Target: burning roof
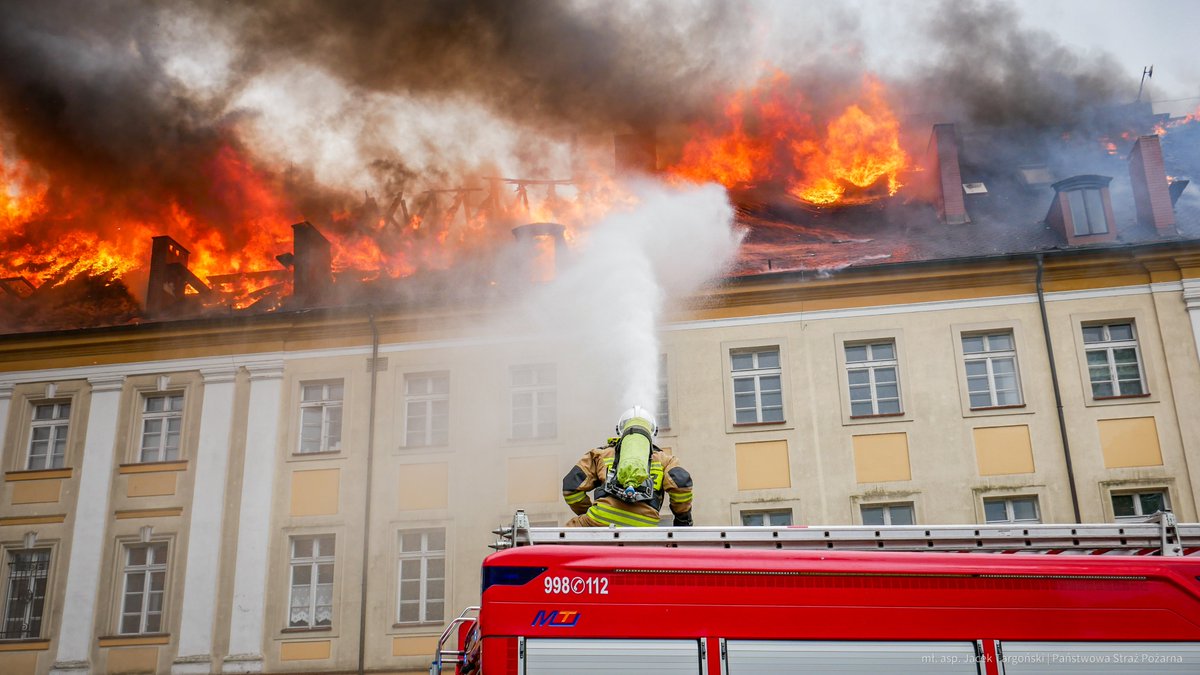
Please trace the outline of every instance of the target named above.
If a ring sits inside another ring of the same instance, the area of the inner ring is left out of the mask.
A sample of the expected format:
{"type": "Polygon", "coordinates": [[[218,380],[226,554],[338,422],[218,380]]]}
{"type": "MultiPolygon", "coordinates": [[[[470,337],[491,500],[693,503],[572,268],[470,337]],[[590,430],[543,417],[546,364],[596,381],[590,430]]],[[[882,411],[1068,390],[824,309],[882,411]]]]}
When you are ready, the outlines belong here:
{"type": "Polygon", "coordinates": [[[1200,125],[1193,116],[1173,120],[1152,116],[1146,106],[1113,106],[1121,83],[1105,59],[1075,60],[1045,37],[1022,31],[1010,10],[959,3],[944,5],[931,26],[937,49],[952,52],[968,41],[987,68],[965,70],[952,58],[919,76],[887,79],[848,67],[748,66],[751,16],[715,4],[700,11],[650,3],[628,15],[542,3],[459,1],[395,7],[390,3],[357,3],[353,11],[309,1],[243,7],[194,3],[83,8],[77,22],[56,2],[9,6],[0,24],[0,321],[6,331],[68,328],[405,298],[409,303],[434,288],[467,295],[504,292],[498,271],[526,265],[514,258],[564,253],[587,236],[587,226],[634,199],[626,181],[640,172],[670,183],[711,180],[726,186],[747,231],[735,276],[800,270],[824,274],[851,267],[1034,251],[1087,244],[1053,228],[1054,183],[1083,173],[1113,177],[1104,195],[1113,212],[1111,244],[1200,235],[1197,199],[1184,180],[1200,175],[1200,125]],[[1162,137],[1162,169],[1176,219],[1167,231],[1140,218],[1126,158],[1145,133],[1162,137]],[[533,237],[518,244],[512,232],[530,223],[555,223],[533,237]],[[319,53],[299,48],[301,33],[321,46],[319,53]]]}

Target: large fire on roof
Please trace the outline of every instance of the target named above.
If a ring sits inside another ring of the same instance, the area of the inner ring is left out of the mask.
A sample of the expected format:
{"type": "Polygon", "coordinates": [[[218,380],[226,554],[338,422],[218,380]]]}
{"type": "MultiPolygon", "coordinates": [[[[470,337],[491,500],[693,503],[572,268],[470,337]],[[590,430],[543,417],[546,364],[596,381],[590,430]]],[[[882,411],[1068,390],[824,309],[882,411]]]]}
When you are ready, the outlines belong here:
{"type": "MultiPolygon", "coordinates": [[[[931,123],[963,121],[1066,135],[1087,126],[1085,110],[1114,101],[1118,78],[1107,76],[1108,62],[1066,63],[1062,50],[1023,33],[1014,15],[1002,8],[943,7],[934,30],[990,25],[971,49],[1000,55],[1023,43],[1024,62],[991,58],[996,71],[958,70],[953,57],[928,73],[890,78],[847,66],[816,68],[813,61],[764,65],[747,37],[762,27],[751,8],[653,4],[619,14],[542,2],[491,3],[462,0],[397,9],[390,3],[284,3],[247,8],[186,3],[79,10],[79,21],[62,22],[62,6],[52,2],[7,7],[0,28],[0,308],[9,330],[102,325],[143,319],[154,238],[166,236],[187,252],[187,294],[207,311],[277,310],[295,289],[296,223],[309,223],[329,245],[329,279],[344,287],[483,268],[513,241],[513,228],[532,223],[558,223],[568,245],[582,244],[592,223],[630,204],[634,176],[667,183],[716,182],[729,189],[752,236],[734,273],[836,267],[890,256],[820,215],[859,208],[876,224],[896,222],[882,204],[932,204],[926,153],[931,123]],[[1008,68],[1047,74],[1015,89],[1008,68]],[[322,42],[321,54],[296,48],[298,33],[322,42]],[[800,251],[811,242],[837,244],[837,254],[800,251]],[[393,48],[383,55],[358,35],[376,35],[393,48]]],[[[1162,135],[1195,121],[1193,117],[1158,123],[1162,135]]],[[[936,48],[945,54],[962,48],[949,39],[936,48]]],[[[1116,135],[1112,152],[1132,141],[1116,135]]]]}

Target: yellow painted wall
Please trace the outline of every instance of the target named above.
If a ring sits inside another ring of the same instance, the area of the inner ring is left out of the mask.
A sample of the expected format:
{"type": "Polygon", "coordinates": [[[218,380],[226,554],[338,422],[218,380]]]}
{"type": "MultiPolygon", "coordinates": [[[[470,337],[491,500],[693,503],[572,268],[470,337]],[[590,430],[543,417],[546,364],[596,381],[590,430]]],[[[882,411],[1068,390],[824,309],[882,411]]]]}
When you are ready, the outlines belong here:
{"type": "Polygon", "coordinates": [[[560,489],[561,477],[558,473],[558,466],[556,457],[518,457],[509,459],[507,463],[507,485],[508,503],[517,505],[533,502],[557,502],[561,497],[560,489]]]}
{"type": "Polygon", "coordinates": [[[42,652],[22,652],[0,653],[0,671],[8,675],[33,675],[37,672],[38,654],[42,652]]]}
{"type": "Polygon", "coordinates": [[[787,488],[791,486],[787,440],[773,441],[739,443],[735,444],[737,482],[738,490],[747,490],[781,488],[787,488]]]}
{"type": "Polygon", "coordinates": [[[127,476],[127,487],[126,496],[131,497],[175,495],[176,490],[176,472],[161,472],[159,473],[145,473],[131,474],[127,476]]]}
{"type": "Polygon", "coordinates": [[[1151,417],[1101,420],[1097,422],[1099,430],[1100,442],[1106,468],[1138,467],[1143,466],[1158,466],[1163,464],[1155,418],[1151,417]]]}
{"type": "Polygon", "coordinates": [[[1035,471],[1029,428],[1026,424],[1008,426],[977,428],[973,430],[974,443],[979,472],[983,476],[1031,473],[1035,471]]]}
{"type": "Polygon", "coordinates": [[[322,470],[296,471],[292,473],[291,490],[291,502],[290,515],[297,516],[330,515],[338,513],[340,469],[324,469],[322,470]]]}
{"type": "Polygon", "coordinates": [[[392,645],[392,652],[393,656],[425,656],[432,655],[437,646],[438,636],[414,636],[412,637],[394,637],[392,645]]]}
{"type": "Polygon", "coordinates": [[[895,433],[853,436],[853,445],[856,482],[862,483],[911,480],[911,474],[906,433],[895,433]]]}
{"type": "Polygon", "coordinates": [[[432,464],[405,464],[400,467],[398,498],[399,508],[407,510],[421,510],[444,509],[448,504],[448,465],[444,463],[432,464]]]}
{"type": "Polygon", "coordinates": [[[287,661],[330,659],[332,642],[328,640],[320,641],[290,642],[280,643],[280,661],[287,661]]]}
{"type": "Polygon", "coordinates": [[[53,503],[58,501],[60,496],[62,479],[50,479],[48,480],[41,480],[21,481],[12,483],[12,504],[20,504],[53,503]]]}
{"type": "Polygon", "coordinates": [[[129,647],[127,648],[109,648],[107,656],[108,673],[153,673],[157,671],[158,647],[129,647]]]}

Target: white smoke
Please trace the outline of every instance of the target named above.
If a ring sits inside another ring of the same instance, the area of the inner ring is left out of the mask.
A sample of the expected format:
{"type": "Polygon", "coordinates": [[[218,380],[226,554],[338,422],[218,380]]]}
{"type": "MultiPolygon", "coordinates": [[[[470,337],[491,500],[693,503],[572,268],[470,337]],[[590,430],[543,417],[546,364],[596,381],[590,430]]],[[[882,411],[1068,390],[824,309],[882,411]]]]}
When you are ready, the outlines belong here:
{"type": "Polygon", "coordinates": [[[601,408],[593,411],[613,421],[623,408],[639,405],[656,412],[659,352],[658,333],[667,302],[693,294],[705,282],[721,275],[734,259],[743,233],[734,228],[734,213],[724,188],[714,185],[672,188],[647,183],[636,186],[637,204],[632,210],[614,212],[588,230],[584,241],[576,244],[569,261],[560,266],[556,280],[536,290],[526,302],[525,327],[533,331],[537,340],[545,340],[562,363],[570,364],[577,375],[586,380],[586,400],[574,403],[601,408]]]}

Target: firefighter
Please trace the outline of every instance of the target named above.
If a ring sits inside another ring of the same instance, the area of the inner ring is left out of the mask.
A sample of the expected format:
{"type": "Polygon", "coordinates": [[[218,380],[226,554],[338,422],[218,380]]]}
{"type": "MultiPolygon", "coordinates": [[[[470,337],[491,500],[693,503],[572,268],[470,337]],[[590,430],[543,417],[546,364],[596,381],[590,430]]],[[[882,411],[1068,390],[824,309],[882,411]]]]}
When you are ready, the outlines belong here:
{"type": "Polygon", "coordinates": [[[674,456],[664,452],[652,442],[658,431],[653,416],[641,406],[634,406],[623,413],[616,426],[617,437],[609,439],[605,446],[588,451],[563,479],[563,497],[576,516],[567,523],[567,527],[656,526],[665,495],[669,500],[675,526],[692,526],[692,479],[674,456]],[[589,498],[588,491],[595,489],[593,496],[589,498]]]}

